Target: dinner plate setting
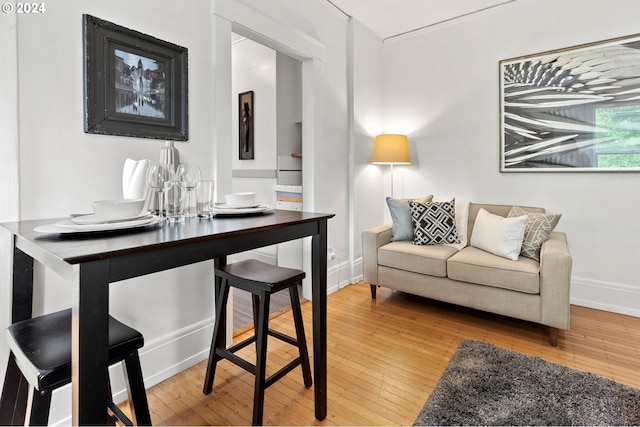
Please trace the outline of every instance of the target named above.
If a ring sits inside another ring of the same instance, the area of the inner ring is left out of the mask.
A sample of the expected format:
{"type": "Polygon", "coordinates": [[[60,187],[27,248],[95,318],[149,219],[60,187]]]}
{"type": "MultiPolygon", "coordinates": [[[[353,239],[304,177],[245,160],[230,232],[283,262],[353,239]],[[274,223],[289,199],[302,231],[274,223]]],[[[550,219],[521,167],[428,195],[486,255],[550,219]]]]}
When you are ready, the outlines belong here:
{"type": "Polygon", "coordinates": [[[220,215],[242,215],[255,214],[264,212],[269,209],[269,205],[256,203],[246,206],[230,206],[225,203],[215,203],[213,210],[213,214],[217,216],[220,215]]]}
{"type": "Polygon", "coordinates": [[[74,233],[101,232],[108,231],[125,230],[139,227],[143,227],[157,224],[161,222],[162,218],[149,212],[145,212],[131,217],[117,218],[117,219],[99,216],[97,214],[81,215],[65,219],[52,224],[44,225],[34,228],[34,231],[45,233],[63,233],[61,234],[74,233]]]}
{"type": "Polygon", "coordinates": [[[78,215],[71,218],[72,222],[79,225],[87,225],[104,224],[126,222],[147,218],[153,215],[148,211],[144,211],[146,212],[141,212],[136,215],[114,218],[107,217],[96,214],[78,215]]]}

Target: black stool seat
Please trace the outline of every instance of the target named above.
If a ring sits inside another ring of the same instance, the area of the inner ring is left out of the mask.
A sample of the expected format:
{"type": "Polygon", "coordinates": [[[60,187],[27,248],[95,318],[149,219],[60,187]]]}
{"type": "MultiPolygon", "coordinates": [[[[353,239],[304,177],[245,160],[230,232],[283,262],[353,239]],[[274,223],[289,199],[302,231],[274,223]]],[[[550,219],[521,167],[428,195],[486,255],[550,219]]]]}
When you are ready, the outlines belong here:
{"type": "Polygon", "coordinates": [[[217,361],[223,358],[228,360],[255,375],[253,418],[253,425],[262,425],[265,389],[274,383],[296,367],[301,365],[305,387],[311,387],[312,379],[297,285],[305,278],[305,271],[277,266],[250,259],[215,269],[216,275],[221,278],[219,298],[216,302],[216,319],[203,391],[207,395],[212,391],[217,361]],[[252,293],[255,335],[227,349],[218,343],[218,337],[224,325],[224,314],[230,285],[252,293]],[[285,289],[289,289],[296,334],[296,339],[268,328],[270,295],[285,289]],[[267,334],[298,348],[299,356],[268,378],[266,373],[267,334]],[[255,342],[256,344],[256,361],[255,365],[241,358],[233,353],[255,342]]]}
{"type": "MultiPolygon", "coordinates": [[[[10,325],[7,329],[8,344],[17,364],[26,380],[35,388],[31,416],[31,423],[46,423],[48,419],[51,391],[71,382],[71,308],[61,311],[21,321],[10,325]],[[38,399],[45,399],[37,403],[38,399]]],[[[138,331],[109,316],[109,366],[124,360],[129,388],[129,399],[134,412],[134,417],[138,424],[147,424],[151,423],[144,385],[137,350],[144,345],[143,335],[138,331]]],[[[110,409],[119,412],[116,406],[111,402],[110,409]]],[[[116,417],[120,418],[123,414],[115,412],[116,417]]],[[[131,422],[125,416],[124,423],[131,422]]]]}
{"type": "Polygon", "coordinates": [[[301,282],[305,277],[305,271],[277,266],[252,259],[243,261],[227,265],[216,270],[216,274],[218,274],[222,277],[233,280],[232,286],[246,289],[249,293],[258,289],[273,293],[297,284],[301,282]]]}

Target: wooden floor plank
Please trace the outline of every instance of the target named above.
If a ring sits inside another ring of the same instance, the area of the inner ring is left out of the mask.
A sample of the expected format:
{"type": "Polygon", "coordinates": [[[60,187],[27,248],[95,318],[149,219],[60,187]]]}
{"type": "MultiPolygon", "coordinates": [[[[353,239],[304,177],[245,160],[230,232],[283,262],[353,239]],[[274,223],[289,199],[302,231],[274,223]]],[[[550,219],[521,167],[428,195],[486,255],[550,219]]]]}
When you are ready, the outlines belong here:
{"type": "MultiPolygon", "coordinates": [[[[313,388],[304,388],[300,370],[296,369],[266,390],[264,425],[412,425],[459,343],[466,339],[481,340],[583,371],[588,371],[640,389],[640,318],[575,306],[571,307],[571,331],[560,331],[558,347],[548,345],[548,329],[539,325],[451,305],[383,288],[378,289],[376,301],[371,299],[368,284],[360,283],[346,287],[328,296],[328,414],[324,421],[314,419],[313,388]]],[[[147,390],[154,425],[246,425],[251,423],[253,391],[253,376],[227,361],[219,362],[212,394],[204,396],[201,391],[206,368],[206,360],[147,390]]],[[[268,370],[273,372],[297,355],[296,349],[278,341],[269,339],[268,370]]],[[[289,310],[270,320],[273,329],[295,336],[291,314],[289,310]]],[[[305,303],[302,308],[310,353],[312,350],[311,303],[305,303]]],[[[256,357],[250,345],[241,353],[246,357],[256,357]]],[[[250,335],[253,331],[249,330],[234,337],[236,342],[250,335]]]]}

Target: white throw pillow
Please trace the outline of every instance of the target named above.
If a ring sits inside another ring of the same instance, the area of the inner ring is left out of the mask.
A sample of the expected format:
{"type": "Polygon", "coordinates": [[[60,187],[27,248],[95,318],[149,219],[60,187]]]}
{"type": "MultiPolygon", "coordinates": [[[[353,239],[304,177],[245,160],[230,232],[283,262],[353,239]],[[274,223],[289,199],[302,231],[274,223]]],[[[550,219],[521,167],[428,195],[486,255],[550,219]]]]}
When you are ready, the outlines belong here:
{"type": "Polygon", "coordinates": [[[508,218],[492,214],[481,208],[477,215],[473,229],[470,242],[471,246],[478,248],[499,256],[512,260],[517,260],[521,250],[524,234],[528,219],[527,215],[508,218]]]}

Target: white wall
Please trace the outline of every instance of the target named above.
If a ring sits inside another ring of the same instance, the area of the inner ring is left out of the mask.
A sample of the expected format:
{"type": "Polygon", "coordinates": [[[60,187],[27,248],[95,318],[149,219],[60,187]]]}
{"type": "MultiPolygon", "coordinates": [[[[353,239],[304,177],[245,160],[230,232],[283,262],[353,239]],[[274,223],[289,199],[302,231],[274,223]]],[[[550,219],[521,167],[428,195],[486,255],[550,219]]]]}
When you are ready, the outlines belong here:
{"type": "Polygon", "coordinates": [[[434,193],[438,198],[452,197],[481,202],[542,206],[564,214],[557,229],[567,233],[574,261],[572,303],[640,316],[640,251],[634,237],[640,235],[640,222],[635,219],[640,206],[637,173],[518,173],[500,174],[499,169],[499,92],[498,62],[504,59],[638,33],[637,18],[640,14],[640,2],[633,0],[616,0],[586,3],[581,0],[519,0],[502,7],[433,27],[421,33],[384,44],[384,115],[386,132],[408,133],[411,142],[413,166],[401,168],[404,178],[401,195],[416,196],[434,193]]]}

